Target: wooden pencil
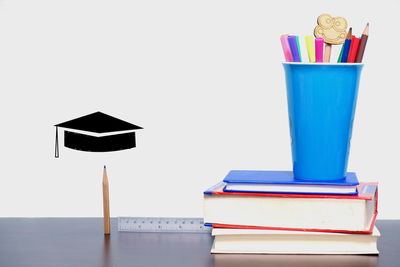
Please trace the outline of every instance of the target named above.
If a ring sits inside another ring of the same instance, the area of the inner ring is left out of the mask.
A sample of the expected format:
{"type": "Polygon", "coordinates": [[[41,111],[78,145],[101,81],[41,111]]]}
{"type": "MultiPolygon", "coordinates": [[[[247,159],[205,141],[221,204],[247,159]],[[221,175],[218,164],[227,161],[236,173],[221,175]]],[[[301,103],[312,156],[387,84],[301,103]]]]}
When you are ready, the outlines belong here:
{"type": "Polygon", "coordinates": [[[361,39],[358,50],[355,61],[357,63],[361,63],[362,61],[365,49],[369,34],[369,24],[368,22],[361,37],[361,39]]]}
{"type": "Polygon", "coordinates": [[[103,173],[103,179],[102,183],[103,191],[103,205],[104,225],[104,233],[105,235],[109,235],[110,233],[110,214],[109,195],[109,186],[107,173],[106,168],[106,166],[104,166],[103,173]]]}
{"type": "Polygon", "coordinates": [[[352,29],[350,26],[350,28],[347,35],[345,42],[343,45],[343,52],[341,58],[341,63],[347,63],[348,55],[351,43],[352,35],[352,29]]]}

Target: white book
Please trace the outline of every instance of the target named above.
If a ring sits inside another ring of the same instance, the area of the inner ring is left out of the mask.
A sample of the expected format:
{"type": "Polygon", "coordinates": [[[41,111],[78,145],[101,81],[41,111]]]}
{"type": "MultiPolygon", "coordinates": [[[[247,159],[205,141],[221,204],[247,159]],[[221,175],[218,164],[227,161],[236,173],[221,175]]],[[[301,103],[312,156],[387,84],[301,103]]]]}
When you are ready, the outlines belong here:
{"type": "Polygon", "coordinates": [[[360,183],[359,195],[317,195],[295,194],[263,193],[236,193],[223,191],[224,184],[218,185],[214,188],[205,192],[204,197],[204,219],[205,223],[211,224],[215,227],[222,228],[266,228],[270,230],[285,230],[289,229],[293,230],[350,232],[355,233],[371,233],[374,225],[377,214],[377,184],[372,184],[360,183]]]}
{"type": "Polygon", "coordinates": [[[377,247],[377,240],[380,234],[376,226],[371,234],[352,234],[336,233],[314,232],[292,231],[266,230],[242,229],[230,229],[214,228],[212,234],[215,238],[211,253],[241,253],[264,254],[379,254],[377,247]]]}

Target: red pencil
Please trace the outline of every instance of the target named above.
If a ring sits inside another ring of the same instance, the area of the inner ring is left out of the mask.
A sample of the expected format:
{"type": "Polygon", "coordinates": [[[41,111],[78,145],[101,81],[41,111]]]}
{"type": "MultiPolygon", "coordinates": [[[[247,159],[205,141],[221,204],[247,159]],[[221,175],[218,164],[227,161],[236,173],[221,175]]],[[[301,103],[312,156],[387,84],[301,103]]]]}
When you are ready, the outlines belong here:
{"type": "Polygon", "coordinates": [[[352,39],[349,54],[347,63],[354,63],[355,61],[358,50],[358,49],[360,42],[361,39],[354,36],[352,36],[352,39]]]}

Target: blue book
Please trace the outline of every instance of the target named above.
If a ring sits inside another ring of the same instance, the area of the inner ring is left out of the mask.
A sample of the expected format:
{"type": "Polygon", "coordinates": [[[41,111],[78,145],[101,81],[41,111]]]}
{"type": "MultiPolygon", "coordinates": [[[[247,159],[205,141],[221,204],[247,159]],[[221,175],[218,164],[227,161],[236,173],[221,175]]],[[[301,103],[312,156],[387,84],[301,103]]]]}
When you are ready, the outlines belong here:
{"type": "Polygon", "coordinates": [[[328,181],[315,181],[299,179],[294,178],[292,171],[265,171],[243,170],[231,170],[223,181],[227,184],[224,188],[224,192],[243,192],[266,193],[312,194],[332,194],[353,195],[357,194],[357,186],[359,183],[356,174],[349,171],[344,179],[328,181]]]}

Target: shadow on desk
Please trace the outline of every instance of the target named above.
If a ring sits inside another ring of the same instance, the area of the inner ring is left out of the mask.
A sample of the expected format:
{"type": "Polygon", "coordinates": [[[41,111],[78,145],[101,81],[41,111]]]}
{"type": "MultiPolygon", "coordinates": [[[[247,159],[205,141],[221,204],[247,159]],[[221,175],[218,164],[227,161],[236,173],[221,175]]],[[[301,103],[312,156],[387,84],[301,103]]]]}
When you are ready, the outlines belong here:
{"type": "Polygon", "coordinates": [[[111,259],[111,239],[110,235],[105,235],[104,238],[103,248],[103,252],[102,267],[110,267],[112,266],[111,259]]]}

